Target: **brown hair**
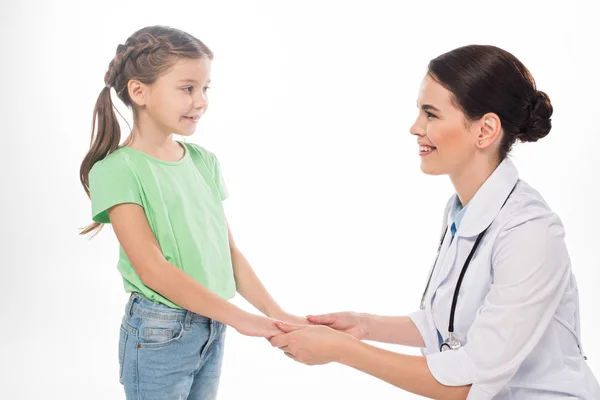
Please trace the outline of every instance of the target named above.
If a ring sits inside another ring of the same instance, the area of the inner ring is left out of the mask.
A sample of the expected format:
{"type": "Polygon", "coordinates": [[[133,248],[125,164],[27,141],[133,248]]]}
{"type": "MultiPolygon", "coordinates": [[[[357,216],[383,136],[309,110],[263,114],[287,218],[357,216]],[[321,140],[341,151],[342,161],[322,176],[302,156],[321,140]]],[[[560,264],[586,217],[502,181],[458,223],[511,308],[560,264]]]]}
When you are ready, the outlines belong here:
{"type": "MultiPolygon", "coordinates": [[[[126,40],[125,44],[117,46],[116,53],[109,65],[104,78],[105,85],[98,98],[94,108],[90,149],[81,163],[80,172],[80,180],[88,197],[90,196],[89,183],[89,173],[95,163],[103,159],[119,147],[121,138],[120,128],[111,97],[111,89],[115,90],[117,97],[127,106],[135,112],[128,90],[128,82],[133,79],[138,80],[145,84],[152,84],[175,64],[179,58],[196,59],[206,57],[213,60],[213,53],[203,42],[189,34],[180,30],[163,26],[150,26],[138,30],[126,40]]],[[[82,236],[101,229],[101,224],[94,222],[81,231],[82,236]]]]}
{"type": "Polygon", "coordinates": [[[486,45],[469,45],[452,50],[431,60],[428,67],[428,73],[452,93],[456,102],[470,121],[478,120],[488,112],[496,113],[500,119],[504,133],[501,144],[499,157],[501,162],[507,155],[516,141],[527,142],[534,142],[546,136],[551,131],[551,118],[553,111],[550,99],[546,93],[537,89],[535,82],[530,72],[514,55],[498,47],[486,45]]]}

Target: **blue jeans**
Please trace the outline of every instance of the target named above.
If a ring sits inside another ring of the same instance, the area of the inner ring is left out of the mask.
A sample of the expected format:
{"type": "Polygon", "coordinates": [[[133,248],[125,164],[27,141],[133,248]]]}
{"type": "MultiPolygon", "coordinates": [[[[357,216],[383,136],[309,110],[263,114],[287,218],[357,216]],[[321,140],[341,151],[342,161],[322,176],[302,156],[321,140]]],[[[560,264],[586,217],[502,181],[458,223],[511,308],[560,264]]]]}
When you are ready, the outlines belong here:
{"type": "Polygon", "coordinates": [[[217,393],[223,356],[226,325],[186,310],[170,308],[164,305],[152,302],[133,293],[128,301],[120,330],[119,350],[120,380],[124,387],[127,400],[177,400],[181,399],[196,400],[215,400],[217,393]]]}

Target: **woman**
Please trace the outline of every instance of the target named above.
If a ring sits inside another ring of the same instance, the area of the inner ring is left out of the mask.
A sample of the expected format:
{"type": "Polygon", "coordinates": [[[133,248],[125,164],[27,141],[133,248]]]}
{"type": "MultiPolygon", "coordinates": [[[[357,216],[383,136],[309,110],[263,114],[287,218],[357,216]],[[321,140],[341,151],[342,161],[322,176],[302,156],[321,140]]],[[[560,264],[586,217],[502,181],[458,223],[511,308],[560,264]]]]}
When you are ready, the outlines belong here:
{"type": "Polygon", "coordinates": [[[456,49],[431,60],[418,99],[419,114],[410,132],[417,137],[423,173],[435,175],[448,174],[456,192],[446,206],[437,258],[430,273],[420,310],[407,317],[382,317],[365,314],[343,313],[308,317],[316,326],[279,325],[284,334],[271,338],[271,343],[299,362],[321,364],[335,361],[358,369],[413,393],[432,398],[507,399],[600,399],[600,387],[586,363],[580,344],[578,292],[564,240],[564,230],[560,220],[549,208],[537,191],[518,178],[517,170],[507,156],[515,141],[534,142],[546,136],[551,128],[552,107],[548,95],[536,89],[534,80],[524,65],[511,54],[497,47],[472,45],[456,49]],[[421,347],[423,356],[402,355],[368,345],[356,339],[363,339],[421,347]]]}

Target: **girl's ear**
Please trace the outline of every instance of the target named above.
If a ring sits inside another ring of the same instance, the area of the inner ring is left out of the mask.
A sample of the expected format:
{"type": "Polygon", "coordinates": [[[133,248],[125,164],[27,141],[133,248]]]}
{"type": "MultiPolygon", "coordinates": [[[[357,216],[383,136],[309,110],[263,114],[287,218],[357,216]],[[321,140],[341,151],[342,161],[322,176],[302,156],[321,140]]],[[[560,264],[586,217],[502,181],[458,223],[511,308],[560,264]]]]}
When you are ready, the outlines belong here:
{"type": "Polygon", "coordinates": [[[127,87],[128,93],[130,98],[135,105],[139,107],[142,107],[146,105],[149,90],[149,86],[137,80],[132,79],[128,82],[127,87]]]}

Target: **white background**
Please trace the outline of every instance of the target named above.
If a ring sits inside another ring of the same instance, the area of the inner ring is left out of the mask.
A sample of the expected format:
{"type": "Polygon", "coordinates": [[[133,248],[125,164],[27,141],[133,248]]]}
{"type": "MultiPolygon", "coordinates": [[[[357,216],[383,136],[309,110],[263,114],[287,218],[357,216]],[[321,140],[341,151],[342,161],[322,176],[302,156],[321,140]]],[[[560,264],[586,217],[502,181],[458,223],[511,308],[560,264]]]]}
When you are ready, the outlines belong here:
{"type": "MultiPolygon", "coordinates": [[[[600,144],[598,57],[600,36],[597,1],[504,1],[493,5],[481,2],[317,1],[104,1],[98,2],[2,1],[0,17],[0,36],[2,43],[2,139],[0,163],[2,206],[0,304],[0,399],[124,399],[118,380],[117,345],[120,319],[127,297],[116,269],[117,243],[110,228],[91,241],[78,236],[78,229],[90,222],[90,204],[78,180],[78,168],[88,146],[93,106],[103,85],[104,72],[118,45],[143,25],[164,24],[183,29],[203,40],[214,52],[210,109],[192,139],[218,155],[231,193],[226,209],[236,240],[274,297],[290,312],[301,314],[348,310],[401,316],[416,309],[435,250],[444,206],[453,189],[446,177],[427,177],[420,172],[416,140],[407,132],[417,112],[414,102],[429,59],[459,46],[473,43],[498,45],[514,53],[532,71],[540,89],[550,94],[555,110],[552,133],[540,142],[518,146],[512,154],[522,178],[538,189],[564,222],[573,268],[580,285],[584,345],[592,370],[600,377],[600,330],[597,307],[600,302],[599,170],[597,149],[600,144]]],[[[387,384],[339,365],[308,367],[291,361],[264,340],[244,337],[229,329],[219,399],[415,398],[387,384]]],[[[415,355],[417,350],[386,346],[415,355]]],[[[233,302],[250,309],[238,296],[233,302]]]]}

